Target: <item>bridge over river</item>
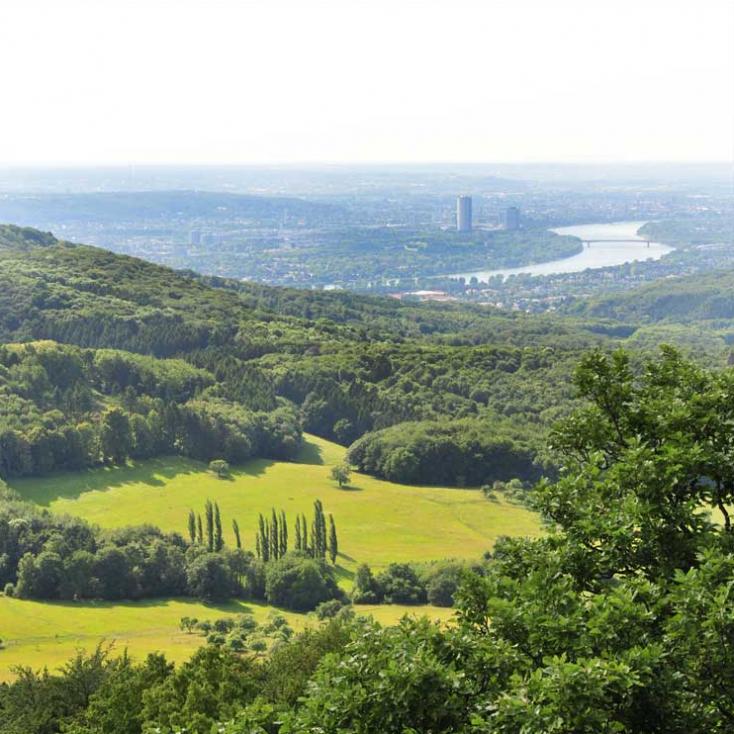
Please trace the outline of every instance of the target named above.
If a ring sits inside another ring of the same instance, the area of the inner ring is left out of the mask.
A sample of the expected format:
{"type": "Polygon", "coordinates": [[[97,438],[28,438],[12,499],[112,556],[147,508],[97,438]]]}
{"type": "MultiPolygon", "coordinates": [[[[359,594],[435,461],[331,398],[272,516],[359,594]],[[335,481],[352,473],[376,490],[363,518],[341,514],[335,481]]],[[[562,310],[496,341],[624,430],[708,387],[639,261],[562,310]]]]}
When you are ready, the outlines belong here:
{"type": "Polygon", "coordinates": [[[654,242],[638,235],[639,230],[644,226],[644,221],[589,224],[555,228],[557,234],[577,237],[583,243],[581,252],[566,258],[528,265],[521,267],[490,270],[489,269],[454,274],[449,277],[463,277],[467,282],[473,277],[482,282],[497,276],[505,278],[515,275],[544,275],[579,272],[589,269],[611,267],[635,261],[660,258],[672,250],[669,246],[654,242]]]}

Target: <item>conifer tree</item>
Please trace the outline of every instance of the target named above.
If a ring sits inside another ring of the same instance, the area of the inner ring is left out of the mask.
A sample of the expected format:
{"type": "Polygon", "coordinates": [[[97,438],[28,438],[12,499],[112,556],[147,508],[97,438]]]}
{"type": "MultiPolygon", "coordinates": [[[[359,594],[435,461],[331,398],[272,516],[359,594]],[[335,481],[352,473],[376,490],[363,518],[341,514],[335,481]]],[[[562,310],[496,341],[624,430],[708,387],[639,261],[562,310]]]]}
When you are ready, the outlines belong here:
{"type": "Polygon", "coordinates": [[[270,554],[270,549],[267,524],[262,514],[259,514],[259,545],[262,559],[265,563],[269,560],[270,554]]]}
{"type": "Polygon", "coordinates": [[[277,560],[280,556],[278,519],[274,507],[272,510],[270,528],[270,557],[277,560]]]}
{"type": "Polygon", "coordinates": [[[329,553],[332,564],[336,564],[336,560],[338,553],[338,542],[335,524],[332,514],[329,514],[329,553]]]}
{"type": "Polygon", "coordinates": [[[295,530],[295,540],[294,538],[295,545],[295,549],[298,551],[302,550],[301,525],[300,517],[297,513],[296,517],[295,530]]]}
{"type": "Polygon", "coordinates": [[[221,517],[218,503],[214,503],[214,549],[218,552],[222,550],[224,544],[221,517]]]}
{"type": "Polygon", "coordinates": [[[314,501],[314,517],[312,525],[312,544],[314,557],[322,559],[326,557],[327,544],[326,531],[326,523],[322,504],[320,500],[314,501]]]}
{"type": "Polygon", "coordinates": [[[239,526],[237,520],[233,518],[232,523],[232,527],[235,538],[237,548],[240,549],[242,548],[240,533],[239,526]]]}
{"type": "Polygon", "coordinates": [[[201,515],[197,513],[197,540],[200,545],[203,544],[203,527],[201,515]]]}
{"type": "Polygon", "coordinates": [[[279,546],[280,558],[286,555],[288,548],[288,532],[286,515],[284,511],[281,511],[280,515],[279,526],[280,533],[279,542],[279,546]]]}
{"type": "Polygon", "coordinates": [[[193,510],[190,510],[188,516],[188,531],[190,539],[192,544],[196,542],[196,518],[193,510]]]}
{"type": "Polygon", "coordinates": [[[305,514],[302,514],[301,519],[302,541],[302,549],[305,553],[309,551],[309,544],[308,531],[305,514]]]}
{"type": "Polygon", "coordinates": [[[211,501],[207,499],[205,506],[206,533],[207,539],[207,545],[209,552],[213,552],[214,548],[214,509],[211,501]]]}
{"type": "Polygon", "coordinates": [[[256,555],[258,559],[262,559],[261,544],[261,537],[259,532],[257,532],[255,536],[256,540],[255,541],[256,555]]]}

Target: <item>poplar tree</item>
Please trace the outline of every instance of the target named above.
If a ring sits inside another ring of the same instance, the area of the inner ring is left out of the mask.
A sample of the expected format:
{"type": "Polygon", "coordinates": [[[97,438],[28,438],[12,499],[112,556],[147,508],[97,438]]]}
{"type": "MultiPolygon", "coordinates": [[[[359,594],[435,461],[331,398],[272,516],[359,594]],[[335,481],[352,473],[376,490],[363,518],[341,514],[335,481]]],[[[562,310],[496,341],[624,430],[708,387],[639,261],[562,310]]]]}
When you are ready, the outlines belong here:
{"type": "Polygon", "coordinates": [[[239,526],[237,520],[233,518],[232,523],[232,527],[235,538],[237,548],[240,549],[242,548],[240,533],[239,526]]]}
{"type": "Polygon", "coordinates": [[[302,541],[302,550],[308,553],[309,549],[309,543],[308,532],[305,514],[302,514],[301,519],[302,541]]]}
{"type": "Polygon", "coordinates": [[[278,520],[275,509],[273,507],[271,516],[270,533],[270,557],[277,560],[280,556],[279,537],[279,529],[278,520]]]}
{"type": "Polygon", "coordinates": [[[197,539],[199,544],[203,544],[203,527],[201,515],[197,513],[197,539]]]}
{"type": "Polygon", "coordinates": [[[297,513],[296,517],[295,530],[295,549],[298,551],[302,550],[301,525],[300,517],[297,513]]]}
{"type": "Polygon", "coordinates": [[[256,540],[255,541],[256,555],[259,560],[262,556],[261,549],[261,545],[260,534],[258,531],[255,536],[256,540]]]}
{"type": "Polygon", "coordinates": [[[194,511],[190,509],[188,516],[188,531],[190,539],[192,544],[196,542],[196,519],[194,511]]]}
{"type": "Polygon", "coordinates": [[[281,511],[279,524],[280,534],[279,542],[280,558],[286,555],[288,548],[288,532],[286,515],[284,511],[281,511]]]}
{"type": "Polygon", "coordinates": [[[267,524],[262,514],[259,514],[259,543],[262,560],[267,563],[270,557],[270,550],[267,524]]]}
{"type": "Polygon", "coordinates": [[[336,560],[338,553],[338,542],[335,524],[332,513],[329,513],[329,553],[332,564],[336,564],[336,560]]]}
{"type": "Polygon", "coordinates": [[[324,559],[326,556],[327,545],[325,516],[323,510],[323,506],[320,500],[314,501],[314,517],[312,525],[312,544],[314,557],[324,559]]]}
{"type": "Polygon", "coordinates": [[[205,506],[206,533],[207,535],[207,545],[209,552],[213,552],[214,548],[214,509],[211,501],[207,499],[205,506]]]}
{"type": "Polygon", "coordinates": [[[221,517],[218,503],[214,503],[214,524],[215,528],[214,543],[214,549],[218,552],[222,550],[224,544],[221,517]]]}

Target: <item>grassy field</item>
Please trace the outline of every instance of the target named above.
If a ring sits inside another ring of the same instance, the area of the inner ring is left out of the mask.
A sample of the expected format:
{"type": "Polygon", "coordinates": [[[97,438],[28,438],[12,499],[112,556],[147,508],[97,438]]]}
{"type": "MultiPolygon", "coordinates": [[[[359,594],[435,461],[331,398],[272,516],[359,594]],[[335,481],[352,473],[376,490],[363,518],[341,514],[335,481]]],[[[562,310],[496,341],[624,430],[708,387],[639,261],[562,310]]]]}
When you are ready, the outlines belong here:
{"type": "Polygon", "coordinates": [[[255,460],[233,469],[230,479],[218,479],[199,462],[177,457],[148,460],[122,467],[115,467],[12,481],[11,486],[25,498],[56,512],[80,516],[105,528],[148,523],[185,534],[188,509],[202,512],[206,498],[219,503],[227,542],[232,542],[231,520],[238,520],[245,547],[253,548],[258,513],[270,513],[272,507],[286,512],[292,533],[296,513],[305,513],[310,520],[314,500],[322,499],[326,513],[332,513],[337,525],[343,573],[348,575],[359,561],[378,568],[392,561],[424,561],[450,557],[477,558],[501,535],[536,535],[541,531],[535,514],[502,498],[490,502],[477,490],[399,485],[354,473],[349,488],[340,489],[330,478],[330,467],[344,458],[344,448],[316,437],[309,437],[298,463],[255,460]]]}
{"type": "MultiPolygon", "coordinates": [[[[330,467],[344,459],[344,448],[309,435],[297,463],[257,460],[233,469],[229,479],[217,479],[201,463],[176,457],[149,460],[125,466],[12,481],[11,486],[27,499],[56,512],[80,516],[105,528],[148,523],[185,534],[188,509],[202,510],[207,497],[220,504],[227,541],[232,543],[231,519],[238,519],[245,547],[253,547],[258,513],[269,513],[272,507],[285,510],[292,528],[296,512],[311,516],[314,499],[321,499],[327,513],[333,513],[339,533],[340,557],[338,561],[341,583],[348,588],[357,563],[366,562],[378,569],[393,561],[427,561],[448,558],[478,558],[501,535],[537,535],[541,532],[537,515],[503,498],[489,501],[477,490],[399,485],[354,473],[349,487],[340,490],[330,477],[330,467]]],[[[128,647],[136,658],[159,649],[175,661],[185,660],[203,639],[182,633],[177,626],[182,615],[208,619],[232,614],[251,613],[260,621],[273,610],[265,605],[235,602],[217,607],[188,600],[160,600],[124,603],[41,603],[0,597],[0,636],[7,646],[0,651],[0,679],[9,678],[12,665],[56,668],[78,648],[91,649],[102,639],[115,642],[117,649],[128,647]]],[[[361,609],[384,623],[394,622],[408,611],[446,620],[452,611],[430,607],[381,606],[361,609]]],[[[309,618],[286,613],[295,628],[302,628],[309,618]]]]}
{"type": "MultiPolygon", "coordinates": [[[[20,665],[38,669],[45,667],[52,671],[63,664],[79,649],[92,650],[101,640],[114,644],[114,650],[121,653],[126,647],[135,658],[140,659],[150,652],[163,651],[170,660],[185,661],[204,640],[202,636],[183,633],[179,628],[179,620],[184,616],[210,620],[240,614],[249,614],[262,623],[274,609],[266,605],[248,602],[235,602],[219,605],[208,605],[185,599],[172,599],[122,603],[100,602],[39,602],[0,597],[0,634],[5,646],[0,651],[0,681],[13,679],[13,667],[20,665]]],[[[426,606],[414,607],[384,605],[356,607],[359,613],[369,614],[382,623],[394,623],[406,614],[421,614],[437,620],[448,620],[453,613],[450,609],[426,606]]],[[[316,623],[312,616],[277,611],[287,617],[292,627],[297,630],[316,623]]]]}

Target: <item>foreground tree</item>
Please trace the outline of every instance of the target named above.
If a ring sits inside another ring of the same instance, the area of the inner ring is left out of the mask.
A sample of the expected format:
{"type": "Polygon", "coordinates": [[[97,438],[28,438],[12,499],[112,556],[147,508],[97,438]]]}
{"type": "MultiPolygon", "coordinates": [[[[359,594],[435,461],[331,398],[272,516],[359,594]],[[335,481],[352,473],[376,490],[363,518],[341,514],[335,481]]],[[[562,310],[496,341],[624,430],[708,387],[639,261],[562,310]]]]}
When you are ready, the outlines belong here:
{"type": "MultiPolygon", "coordinates": [[[[410,731],[450,734],[568,734],[606,732],[701,734],[730,732],[734,723],[734,542],[728,515],[734,496],[734,372],[707,372],[668,348],[635,370],[626,354],[590,354],[576,371],[576,386],[588,405],[556,429],[551,443],[563,467],[560,479],[537,487],[537,505],[553,523],[546,538],[498,541],[485,576],[467,573],[455,597],[459,624],[449,629],[407,622],[394,629],[357,633],[344,653],[324,660],[300,709],[290,714],[280,732],[339,732],[400,734],[410,731]]],[[[412,588],[411,576],[400,568],[379,578],[393,593],[412,588]]],[[[372,585],[365,568],[359,571],[360,588],[372,585]]]]}

